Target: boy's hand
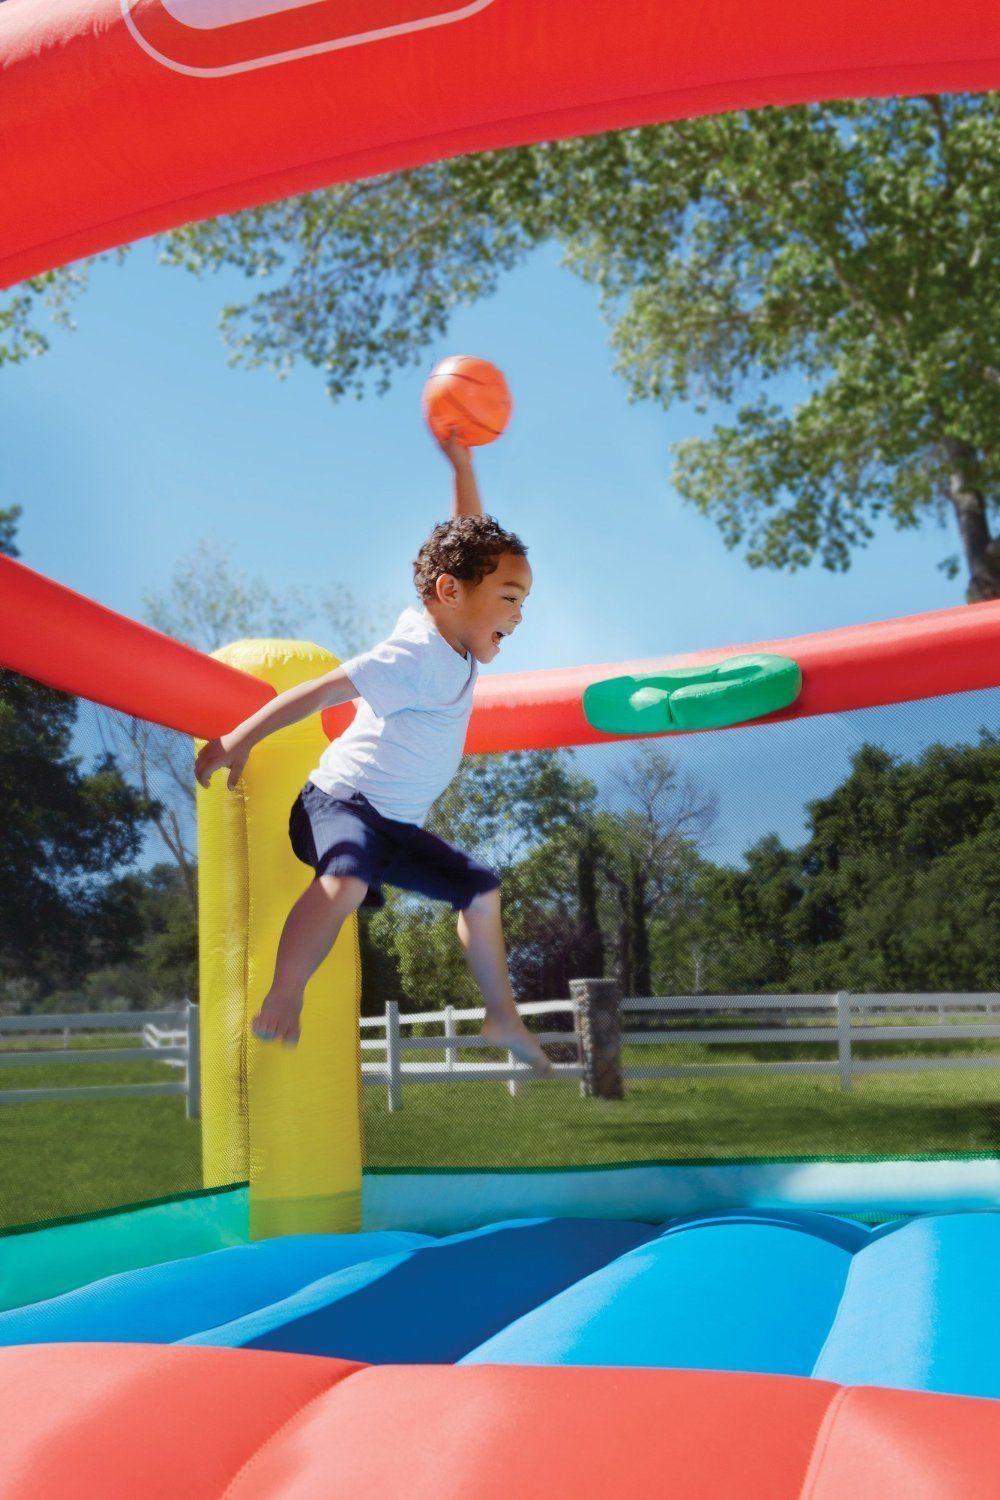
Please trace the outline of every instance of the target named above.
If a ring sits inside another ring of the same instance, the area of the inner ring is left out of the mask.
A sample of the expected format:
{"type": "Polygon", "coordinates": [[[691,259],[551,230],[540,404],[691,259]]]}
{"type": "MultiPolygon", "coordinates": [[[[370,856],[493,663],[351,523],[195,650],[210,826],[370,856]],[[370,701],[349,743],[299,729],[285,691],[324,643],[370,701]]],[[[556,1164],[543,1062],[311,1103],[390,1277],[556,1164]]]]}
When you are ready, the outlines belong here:
{"type": "Polygon", "coordinates": [[[227,765],[230,769],[227,785],[229,790],[234,790],[241,776],[250,752],[250,745],[227,745],[228,735],[206,742],[197,756],[195,768],[196,779],[204,787],[208,788],[212,774],[227,765]]]}
{"type": "Polygon", "coordinates": [[[459,441],[455,434],[457,429],[453,426],[449,431],[447,438],[437,440],[441,450],[455,469],[462,469],[471,468],[472,460],[470,450],[459,441]]]}

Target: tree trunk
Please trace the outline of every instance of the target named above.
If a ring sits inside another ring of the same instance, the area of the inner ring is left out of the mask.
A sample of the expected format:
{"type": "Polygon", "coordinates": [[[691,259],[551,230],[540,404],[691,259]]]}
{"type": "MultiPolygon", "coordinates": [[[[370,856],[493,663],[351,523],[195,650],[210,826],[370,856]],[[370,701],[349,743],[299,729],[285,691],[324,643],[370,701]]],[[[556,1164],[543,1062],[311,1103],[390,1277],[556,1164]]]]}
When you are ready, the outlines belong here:
{"type": "Polygon", "coordinates": [[[978,457],[973,446],[960,439],[945,436],[944,443],[950,466],[949,483],[949,497],[955,510],[960,534],[969,570],[969,582],[966,596],[969,603],[1000,599],[1000,541],[991,538],[984,494],[971,477],[979,470],[978,457]]]}
{"type": "Polygon", "coordinates": [[[577,884],[579,947],[577,971],[593,977],[604,977],[604,944],[598,916],[596,868],[596,851],[593,833],[588,830],[579,847],[577,859],[577,884]]]}
{"type": "Polygon", "coordinates": [[[652,991],[649,936],[646,907],[646,880],[637,862],[633,860],[630,867],[629,894],[629,914],[632,936],[633,988],[630,993],[649,997],[652,991]]]}
{"type": "Polygon", "coordinates": [[[619,890],[619,937],[618,972],[622,993],[627,996],[634,995],[633,976],[632,936],[627,885],[619,890]]]}

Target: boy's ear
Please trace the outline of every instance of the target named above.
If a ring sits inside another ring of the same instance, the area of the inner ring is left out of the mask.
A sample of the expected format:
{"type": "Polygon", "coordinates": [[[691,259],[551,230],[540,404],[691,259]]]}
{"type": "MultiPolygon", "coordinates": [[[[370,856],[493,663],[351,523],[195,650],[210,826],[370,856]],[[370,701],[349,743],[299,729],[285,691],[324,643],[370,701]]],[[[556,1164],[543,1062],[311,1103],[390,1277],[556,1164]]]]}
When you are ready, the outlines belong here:
{"type": "Polygon", "coordinates": [[[460,580],[447,573],[441,573],[435,583],[435,591],[438,601],[446,605],[454,605],[460,602],[462,595],[462,585],[460,580]]]}

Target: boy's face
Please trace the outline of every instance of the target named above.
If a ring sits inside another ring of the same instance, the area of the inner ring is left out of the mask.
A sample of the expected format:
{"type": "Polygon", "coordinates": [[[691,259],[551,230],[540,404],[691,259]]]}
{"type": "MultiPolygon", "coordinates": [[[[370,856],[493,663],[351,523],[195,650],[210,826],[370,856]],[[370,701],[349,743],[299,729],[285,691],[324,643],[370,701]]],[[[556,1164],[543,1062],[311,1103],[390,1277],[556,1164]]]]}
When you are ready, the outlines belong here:
{"type": "Polygon", "coordinates": [[[435,611],[435,619],[451,644],[471,653],[481,665],[492,662],[498,655],[504,639],[516,629],[522,618],[521,609],[532,585],[532,573],[526,558],[518,554],[503,553],[496,568],[475,586],[445,575],[438,579],[437,600],[446,608],[435,611]]]}

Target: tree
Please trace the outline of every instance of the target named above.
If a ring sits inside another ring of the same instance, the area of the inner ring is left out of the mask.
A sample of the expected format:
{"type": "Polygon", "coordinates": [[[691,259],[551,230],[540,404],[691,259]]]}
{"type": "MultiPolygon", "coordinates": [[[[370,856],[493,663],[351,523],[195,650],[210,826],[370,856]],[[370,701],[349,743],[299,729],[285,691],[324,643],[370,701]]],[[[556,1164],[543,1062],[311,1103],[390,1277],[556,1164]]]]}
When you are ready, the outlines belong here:
{"type": "MultiPolygon", "coordinates": [[[[26,1001],[38,995],[42,986],[80,975],[90,965],[122,954],[122,933],[116,929],[116,903],[105,876],[108,870],[131,861],[140,847],[142,823],[150,816],[150,806],[127,787],[112,757],[104,755],[87,775],[81,773],[79,759],[70,753],[76,706],[71,696],[35,683],[11,671],[0,668],[0,799],[5,812],[0,824],[0,980],[21,982],[26,1001]]],[[[15,535],[21,507],[0,509],[0,553],[16,557],[15,535]]]]}
{"type": "MultiPolygon", "coordinates": [[[[47,352],[49,345],[48,338],[34,324],[39,309],[47,309],[52,323],[68,328],[74,327],[69,310],[72,299],[85,290],[93,257],[71,265],[40,274],[14,287],[0,306],[0,367],[6,364],[18,364],[47,352]]],[[[124,252],[115,252],[120,258],[124,252]]]]}
{"type": "Polygon", "coordinates": [[[87,774],[70,750],[76,710],[72,697],[0,669],[0,793],[5,816],[0,821],[0,973],[3,977],[24,976],[44,986],[79,978],[93,966],[115,961],[128,953],[128,931],[123,931],[110,872],[133,861],[141,848],[143,825],[151,813],[145,801],[128,787],[111,756],[102,756],[87,774]]]}
{"type": "Polygon", "coordinates": [[[717,937],[709,989],[785,992],[995,990],[1000,978],[995,936],[1000,927],[1000,888],[996,856],[1000,841],[1000,740],[984,731],[978,745],[930,745],[915,761],[905,761],[874,745],[863,745],[853,758],[850,774],[832,793],[807,805],[808,836],[803,846],[790,851],[772,834],[747,851],[744,868],[712,870],[706,883],[706,905],[717,937]]]}
{"type": "Polygon", "coordinates": [[[632,394],[664,404],[692,396],[704,411],[709,401],[731,401],[752,388],[735,421],[679,445],[675,481],[681,493],[716,521],[728,546],[743,545],[750,565],[794,569],[814,560],[842,572],[883,514],[900,530],[950,510],[965,554],[969,599],[1000,597],[1000,551],[989,530],[1000,500],[1000,373],[994,328],[1000,300],[1000,269],[988,250],[997,221],[997,195],[990,164],[1000,144],[996,95],[864,101],[728,116],[632,134],[620,144],[619,207],[614,214],[607,195],[588,229],[577,219],[571,253],[618,318],[613,339],[632,394]],[[811,394],[790,413],[771,398],[768,383],[791,372],[806,378],[811,394]]]}
{"type": "Polygon", "coordinates": [[[5,508],[0,507],[0,553],[15,558],[19,557],[19,552],[15,544],[17,525],[22,512],[21,505],[5,508]]]}
{"type": "Polygon", "coordinates": [[[617,953],[619,977],[626,995],[650,995],[652,990],[650,922],[656,916],[668,916],[679,906],[686,882],[685,877],[697,845],[709,831],[717,812],[717,799],[692,776],[681,774],[668,750],[659,742],[643,742],[633,747],[613,778],[614,786],[626,804],[624,812],[601,811],[596,819],[597,867],[612,891],[617,911],[617,953]]]}
{"type": "MultiPolygon", "coordinates": [[[[177,564],[167,593],[146,592],[144,602],[147,622],[163,632],[208,654],[235,640],[247,637],[300,637],[314,612],[326,621],[332,646],[345,658],[375,639],[380,620],[388,626],[389,604],[384,600],[361,604],[344,585],[336,585],[312,608],[299,589],[277,592],[261,579],[250,579],[234,570],[224,549],[214,540],[203,539],[177,564]]],[[[95,707],[96,729],[107,752],[116,754],[149,807],[154,826],[181,879],[183,892],[192,914],[196,910],[195,799],[192,743],[187,736],[134,717],[95,707]]]]}
{"type": "MultiPolygon", "coordinates": [[[[455,160],[322,192],[176,231],[164,240],[164,259],[200,274],[227,265],[242,270],[260,290],[245,304],[225,308],[222,327],[235,359],[285,372],[300,358],[321,369],[332,396],[363,392],[370,375],[383,390],[397,367],[415,362],[444,332],[454,307],[492,293],[502,273],[546,239],[563,244],[568,265],[598,286],[629,393],[664,405],[692,399],[698,412],[742,398],[735,420],[680,443],[673,478],[681,494],[715,522],[729,547],[742,547],[749,565],[793,570],[813,562],[843,572],[883,516],[900,530],[950,516],[958,531],[971,600],[1000,597],[1000,549],[990,530],[1000,503],[1000,363],[995,332],[1000,310],[1000,261],[989,252],[997,230],[997,94],[858,101],[740,113],[455,160]],[[773,383],[792,374],[806,380],[810,395],[790,411],[772,396],[773,383]]],[[[955,554],[941,565],[954,577],[961,564],[955,554]]]]}
{"type": "MultiPolygon", "coordinates": [[[[502,274],[545,240],[562,243],[569,266],[598,287],[630,394],[663,404],[692,399],[698,412],[746,396],[733,421],[679,444],[673,483],[755,567],[845,569],[884,516],[899,530],[950,517],[957,528],[971,600],[1000,597],[1000,546],[991,531],[1000,503],[1000,358],[995,331],[1000,310],[1000,261],[991,252],[997,229],[998,95],[990,93],[855,101],[746,112],[454,160],[335,188],[173,231],[161,241],[165,261],[201,274],[227,266],[243,271],[258,290],[245,304],[225,307],[221,324],[234,360],[286,372],[301,358],[322,371],[332,397],[387,386],[396,368],[416,362],[444,334],[454,308],[494,292],[502,274]],[[810,395],[790,411],[772,396],[773,382],[791,374],[806,380],[810,395]]],[[[0,361],[24,358],[45,344],[29,327],[34,302],[55,295],[60,316],[74,287],[62,273],[24,284],[0,310],[0,361]]],[[[956,553],[941,564],[952,577],[961,569],[956,553]]]]}
{"type": "MultiPolygon", "coordinates": [[[[568,978],[577,971],[575,965],[587,916],[575,909],[572,897],[580,821],[596,794],[593,785],[575,772],[570,752],[541,751],[464,757],[453,781],[431,809],[426,827],[494,867],[502,878],[505,930],[513,987],[520,1000],[566,995],[568,978]]],[[[387,892],[387,908],[366,919],[371,942],[397,964],[401,988],[411,1008],[432,1009],[450,1001],[477,1006],[482,1000],[468,972],[455,932],[455,914],[414,898],[387,892]]]]}

